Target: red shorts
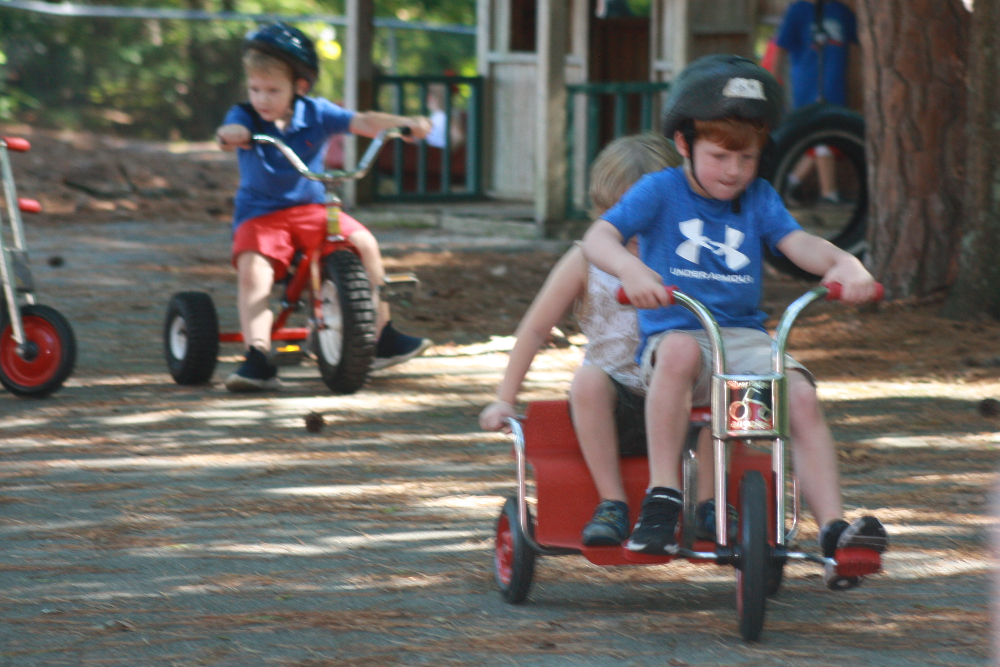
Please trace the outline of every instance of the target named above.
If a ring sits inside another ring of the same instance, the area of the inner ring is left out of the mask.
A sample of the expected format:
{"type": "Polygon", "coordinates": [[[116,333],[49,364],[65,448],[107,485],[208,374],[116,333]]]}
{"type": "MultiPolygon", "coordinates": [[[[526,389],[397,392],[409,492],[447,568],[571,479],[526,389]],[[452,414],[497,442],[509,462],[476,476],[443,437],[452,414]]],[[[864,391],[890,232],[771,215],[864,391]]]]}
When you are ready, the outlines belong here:
{"type": "MultiPolygon", "coordinates": [[[[238,226],[233,237],[232,262],[235,267],[238,256],[243,252],[254,251],[270,259],[275,271],[275,280],[285,277],[296,250],[305,251],[321,243],[326,234],[327,206],[320,204],[309,204],[292,207],[246,220],[238,226]]],[[[339,218],[342,236],[346,238],[359,231],[368,231],[362,224],[342,211],[339,218]]]]}

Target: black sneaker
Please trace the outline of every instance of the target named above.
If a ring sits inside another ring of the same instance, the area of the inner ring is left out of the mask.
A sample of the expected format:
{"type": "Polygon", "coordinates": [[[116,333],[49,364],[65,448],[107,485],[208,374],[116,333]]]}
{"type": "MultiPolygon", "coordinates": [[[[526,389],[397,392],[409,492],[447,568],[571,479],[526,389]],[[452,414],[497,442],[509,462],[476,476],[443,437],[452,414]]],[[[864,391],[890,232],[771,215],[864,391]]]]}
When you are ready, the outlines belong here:
{"type": "Polygon", "coordinates": [[[584,528],[582,532],[582,543],[586,546],[618,546],[629,536],[629,524],[628,507],[625,502],[619,501],[605,500],[598,505],[591,520],[584,528]]]}
{"type": "MultiPolygon", "coordinates": [[[[837,549],[850,548],[868,548],[879,554],[883,553],[888,545],[888,537],[883,525],[877,518],[870,516],[863,516],[849,524],[842,520],[832,521],[821,530],[819,541],[826,558],[834,558],[837,549]]],[[[827,563],[824,568],[823,582],[831,590],[844,591],[858,586],[864,578],[860,576],[842,576],[832,564],[827,563]]]]}
{"type": "Polygon", "coordinates": [[[227,378],[225,385],[230,392],[244,392],[257,391],[280,388],[281,383],[277,375],[277,367],[265,354],[255,347],[251,347],[246,354],[246,359],[239,369],[227,378]]]}
{"type": "MultiPolygon", "coordinates": [[[[716,508],[714,499],[708,499],[698,504],[696,511],[696,526],[695,535],[696,539],[715,542],[716,534],[716,508]]],[[[735,507],[727,503],[728,523],[728,540],[731,545],[737,537],[738,523],[738,513],[735,507]]]]}
{"type": "Polygon", "coordinates": [[[683,503],[681,492],[674,489],[662,487],[656,487],[647,492],[642,504],[639,517],[627,546],[628,550],[654,554],[675,554],[678,548],[676,537],[677,526],[683,503]]]}
{"type": "Polygon", "coordinates": [[[839,520],[832,521],[823,528],[820,534],[819,541],[825,557],[833,558],[837,549],[856,547],[871,549],[881,554],[888,548],[888,538],[885,528],[878,519],[872,516],[862,516],[849,524],[845,521],[839,520]]]}
{"type": "Polygon", "coordinates": [[[371,370],[378,370],[403,363],[421,354],[433,344],[432,340],[403,334],[395,330],[390,322],[385,325],[380,335],[376,351],[376,356],[371,365],[371,370]]]}

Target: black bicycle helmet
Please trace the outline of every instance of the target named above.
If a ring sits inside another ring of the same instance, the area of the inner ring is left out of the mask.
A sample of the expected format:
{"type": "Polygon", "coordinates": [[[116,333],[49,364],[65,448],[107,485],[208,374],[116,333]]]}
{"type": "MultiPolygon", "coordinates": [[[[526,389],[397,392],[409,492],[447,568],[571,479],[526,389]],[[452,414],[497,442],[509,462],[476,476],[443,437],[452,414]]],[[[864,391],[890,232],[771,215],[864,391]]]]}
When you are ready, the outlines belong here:
{"type": "Polygon", "coordinates": [[[301,31],[283,22],[277,22],[265,25],[247,34],[244,43],[244,50],[254,49],[275,57],[289,64],[293,69],[296,78],[304,78],[312,86],[318,78],[319,68],[318,56],[313,41],[301,31]]]}
{"type": "Polygon", "coordinates": [[[687,120],[714,120],[733,117],[749,120],[763,120],[772,131],[780,122],[784,105],[783,88],[768,71],[751,60],[731,54],[715,54],[699,58],[686,67],[674,82],[663,112],[663,132],[669,139],[687,120]]]}
{"type": "MultiPolygon", "coordinates": [[[[783,88],[768,71],[751,60],[731,54],[714,54],[699,58],[686,67],[675,80],[663,112],[663,131],[666,138],[673,139],[675,132],[680,130],[689,149],[692,177],[701,185],[694,167],[694,154],[692,150],[696,137],[694,121],[733,118],[764,121],[770,133],[780,122],[785,103],[783,88]]],[[[740,195],[731,201],[734,213],[740,213],[740,195]]],[[[769,137],[761,157],[762,162],[772,142],[769,137]]]]}

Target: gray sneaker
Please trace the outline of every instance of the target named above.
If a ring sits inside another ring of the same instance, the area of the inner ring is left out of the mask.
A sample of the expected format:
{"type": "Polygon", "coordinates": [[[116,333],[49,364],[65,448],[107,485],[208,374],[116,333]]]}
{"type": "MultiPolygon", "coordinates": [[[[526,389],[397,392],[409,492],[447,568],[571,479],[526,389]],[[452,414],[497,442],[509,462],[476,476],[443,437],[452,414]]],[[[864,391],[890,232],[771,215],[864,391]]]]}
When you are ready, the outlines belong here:
{"type": "Polygon", "coordinates": [[[582,541],[585,546],[619,546],[629,535],[629,517],[627,504],[621,501],[604,500],[598,505],[591,520],[584,528],[582,532],[582,541]]]}

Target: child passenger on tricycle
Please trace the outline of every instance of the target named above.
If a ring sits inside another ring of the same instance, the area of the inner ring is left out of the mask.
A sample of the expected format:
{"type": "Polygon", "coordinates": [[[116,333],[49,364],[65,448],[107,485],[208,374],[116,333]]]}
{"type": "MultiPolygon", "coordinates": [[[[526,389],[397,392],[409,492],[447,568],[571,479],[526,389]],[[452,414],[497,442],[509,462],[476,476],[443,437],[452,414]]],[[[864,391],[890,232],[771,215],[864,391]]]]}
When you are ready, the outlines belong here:
{"type": "MultiPolygon", "coordinates": [[[[321,98],[305,97],[319,76],[318,58],[312,41],[298,29],[279,22],[261,27],[246,36],[243,59],[250,103],[234,105],[215,135],[223,150],[237,150],[241,181],[235,197],[234,228],[232,258],[238,274],[238,309],[242,334],[247,350],[245,363],[225,381],[229,391],[256,391],[281,386],[271,355],[271,331],[273,315],[267,302],[275,280],[285,277],[296,251],[316,246],[327,234],[327,214],[323,184],[303,177],[273,146],[251,145],[253,134],[268,134],[282,139],[313,171],[322,171],[323,150],[329,137],[347,132],[368,137],[396,127],[409,128],[412,139],[422,139],[432,128],[427,117],[405,117],[379,112],[352,112],[321,98]]],[[[432,344],[429,340],[400,333],[391,324],[388,305],[377,297],[385,273],[377,240],[359,221],[340,213],[341,234],[358,249],[362,263],[373,286],[377,344],[373,370],[401,363],[419,355],[432,344]]]]}
{"type": "MultiPolygon", "coordinates": [[[[728,373],[767,374],[771,368],[772,340],[763,326],[766,316],[760,309],[763,243],[804,270],[843,286],[841,300],[853,304],[874,300],[878,285],[856,257],[802,230],[771,186],[757,175],[762,152],[783,111],[782,88],[768,72],[751,61],[733,55],[713,55],[696,60],[678,77],[664,111],[663,134],[672,138],[684,160],[683,166],[646,175],[595,222],[584,237],[583,250],[589,262],[619,279],[630,302],[638,308],[641,339],[638,357],[646,395],[645,416],[649,455],[650,483],[627,549],[650,554],[674,554],[678,552],[677,529],[683,503],[678,468],[692,407],[709,404],[710,344],[698,320],[687,309],[672,303],[663,283],[671,283],[706,306],[722,328],[728,373]],[[631,254],[623,243],[637,236],[640,256],[631,254]]],[[[838,549],[857,547],[883,552],[888,544],[887,532],[875,516],[863,516],[850,523],[844,521],[833,438],[820,410],[813,376],[791,357],[786,357],[794,468],[805,497],[820,528],[819,543],[825,557],[832,558],[838,549]]],[[[829,565],[824,580],[832,587],[844,588],[829,565]]]]}

